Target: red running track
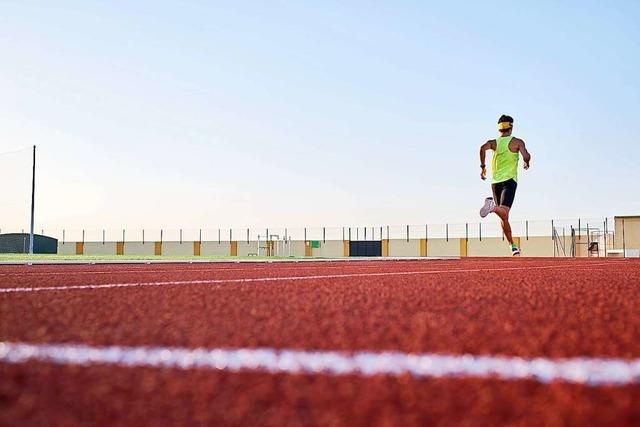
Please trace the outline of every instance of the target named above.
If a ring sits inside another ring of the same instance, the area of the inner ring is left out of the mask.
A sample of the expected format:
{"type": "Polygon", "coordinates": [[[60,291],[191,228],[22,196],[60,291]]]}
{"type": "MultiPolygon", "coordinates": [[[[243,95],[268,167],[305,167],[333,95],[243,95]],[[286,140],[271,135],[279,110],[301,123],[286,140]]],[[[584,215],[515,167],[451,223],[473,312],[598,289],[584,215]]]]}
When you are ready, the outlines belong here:
{"type": "MultiPolygon", "coordinates": [[[[558,358],[603,357],[625,360],[640,358],[640,264],[639,260],[591,259],[484,259],[315,263],[95,265],[65,266],[0,266],[0,342],[37,344],[84,344],[92,346],[128,346],[227,349],[252,348],[420,353],[558,358]]],[[[640,425],[640,379],[626,384],[589,386],[558,381],[544,384],[533,379],[500,379],[493,377],[419,378],[408,375],[346,375],[271,373],[248,369],[238,373],[226,370],[131,367],[100,363],[87,365],[55,364],[40,360],[10,363],[0,361],[0,425],[176,425],[617,425],[640,425]]]]}

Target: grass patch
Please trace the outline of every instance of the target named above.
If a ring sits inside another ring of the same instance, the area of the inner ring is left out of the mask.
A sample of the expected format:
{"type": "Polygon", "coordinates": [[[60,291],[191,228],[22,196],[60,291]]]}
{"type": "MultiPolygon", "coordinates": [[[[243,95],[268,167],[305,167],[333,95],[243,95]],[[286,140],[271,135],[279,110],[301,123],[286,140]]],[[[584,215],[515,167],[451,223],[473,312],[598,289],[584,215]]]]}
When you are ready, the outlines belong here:
{"type": "Polygon", "coordinates": [[[304,257],[260,257],[254,256],[248,257],[226,256],[164,256],[142,255],[67,255],[45,254],[36,254],[32,255],[26,254],[0,254],[0,262],[14,262],[18,263],[31,262],[69,262],[73,261],[80,262],[87,262],[98,261],[105,262],[112,261],[116,262],[137,261],[154,261],[158,262],[167,261],[197,261],[201,262],[205,261],[225,261],[229,262],[238,261],[276,261],[297,260],[304,259],[304,257]]]}

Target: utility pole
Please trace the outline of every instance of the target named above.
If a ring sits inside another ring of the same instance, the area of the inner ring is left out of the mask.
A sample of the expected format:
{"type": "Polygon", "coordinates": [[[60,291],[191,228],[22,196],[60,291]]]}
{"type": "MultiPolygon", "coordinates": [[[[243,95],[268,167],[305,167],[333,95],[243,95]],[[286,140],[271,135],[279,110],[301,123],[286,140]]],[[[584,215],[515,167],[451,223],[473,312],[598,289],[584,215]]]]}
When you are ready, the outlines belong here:
{"type": "Polygon", "coordinates": [[[34,251],[34,219],[35,197],[35,181],[36,159],[36,147],[34,144],[33,149],[33,153],[32,176],[32,182],[31,205],[30,231],[29,254],[33,255],[34,251]]]}

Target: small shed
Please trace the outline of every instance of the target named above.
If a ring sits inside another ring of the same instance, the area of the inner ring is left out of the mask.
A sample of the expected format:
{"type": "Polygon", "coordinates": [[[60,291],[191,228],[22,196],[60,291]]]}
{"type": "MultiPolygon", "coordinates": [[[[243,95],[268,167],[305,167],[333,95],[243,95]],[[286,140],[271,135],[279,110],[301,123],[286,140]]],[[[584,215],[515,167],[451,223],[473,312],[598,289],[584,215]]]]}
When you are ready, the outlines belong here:
{"type": "MultiPolygon", "coordinates": [[[[30,237],[29,233],[8,233],[6,234],[0,234],[0,253],[29,253],[30,237]]],[[[34,254],[57,254],[58,239],[50,237],[36,234],[34,237],[34,254]]]]}

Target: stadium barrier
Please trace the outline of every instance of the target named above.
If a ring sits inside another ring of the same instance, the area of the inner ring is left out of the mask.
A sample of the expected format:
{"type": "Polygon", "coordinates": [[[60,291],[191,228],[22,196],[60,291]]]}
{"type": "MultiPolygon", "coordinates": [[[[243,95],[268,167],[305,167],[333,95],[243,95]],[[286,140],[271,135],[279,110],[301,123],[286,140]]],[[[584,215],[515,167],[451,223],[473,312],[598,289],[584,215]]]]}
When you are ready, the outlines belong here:
{"type": "MultiPolygon", "coordinates": [[[[341,258],[356,255],[367,255],[389,257],[489,257],[510,256],[510,248],[498,223],[488,221],[480,223],[365,227],[337,227],[214,229],[152,230],[62,230],[57,233],[59,254],[163,256],[228,256],[249,257],[253,256],[341,258]],[[373,245],[366,242],[378,242],[373,245]]],[[[640,215],[612,218],[535,221],[512,221],[514,240],[521,246],[522,256],[544,257],[599,256],[629,256],[640,248],[640,215]]]]}

